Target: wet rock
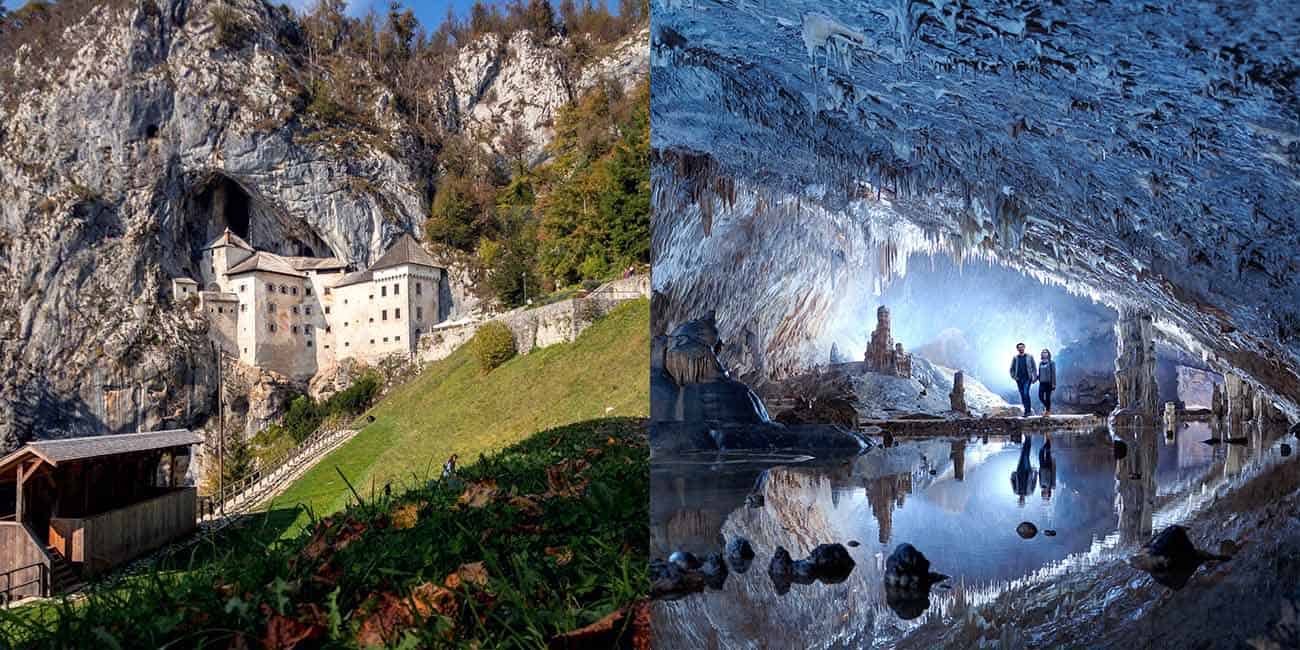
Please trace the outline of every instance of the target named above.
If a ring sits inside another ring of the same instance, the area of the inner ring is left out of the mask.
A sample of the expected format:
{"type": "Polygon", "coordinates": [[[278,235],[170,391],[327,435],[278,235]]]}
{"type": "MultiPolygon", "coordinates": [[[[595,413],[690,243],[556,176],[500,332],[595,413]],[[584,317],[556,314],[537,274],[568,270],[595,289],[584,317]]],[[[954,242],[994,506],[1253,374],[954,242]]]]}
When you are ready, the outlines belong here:
{"type": "Polygon", "coordinates": [[[847,542],[847,546],[853,548],[860,546],[860,542],[859,542],[855,540],[851,540],[847,542]]]}
{"type": "Polygon", "coordinates": [[[713,589],[718,590],[722,589],[728,576],[728,568],[721,554],[714,553],[707,556],[701,565],[700,570],[702,574],[705,585],[713,589]]]}
{"type": "Polygon", "coordinates": [[[1025,521],[1019,524],[1016,529],[1017,534],[1023,539],[1030,539],[1036,536],[1038,532],[1037,528],[1033,523],[1025,521]]]}
{"type": "Polygon", "coordinates": [[[1057,531],[1053,529],[1045,529],[1043,532],[1044,535],[1049,537],[1053,537],[1057,535],[1057,531]]]}
{"type": "Polygon", "coordinates": [[[794,579],[794,562],[788,551],[784,547],[778,546],[769,564],[768,574],[778,595],[787,594],[794,579]]]}
{"type": "Polygon", "coordinates": [[[702,562],[694,554],[684,551],[676,551],[669,556],[668,561],[682,570],[692,570],[700,568],[702,562]]]}
{"type": "Polygon", "coordinates": [[[932,585],[948,578],[944,575],[930,571],[930,562],[921,552],[908,543],[903,543],[898,546],[886,561],[886,571],[883,579],[887,605],[902,619],[909,620],[919,617],[930,606],[929,593],[932,585]]]}
{"type": "Polygon", "coordinates": [[[964,379],[964,375],[963,371],[959,370],[954,373],[953,383],[953,387],[949,394],[951,410],[957,413],[968,414],[968,409],[965,398],[964,379]]]}
{"type": "Polygon", "coordinates": [[[660,560],[653,560],[650,564],[651,597],[657,599],[672,600],[703,591],[705,587],[705,576],[699,570],[684,570],[672,562],[660,560]]]}
{"type": "Polygon", "coordinates": [[[1280,452],[1281,456],[1286,457],[1291,455],[1292,451],[1292,447],[1286,443],[1282,443],[1280,446],[1280,452]]]}
{"type": "Polygon", "coordinates": [[[1212,554],[1196,548],[1182,526],[1172,525],[1162,530],[1146,543],[1138,553],[1129,558],[1129,565],[1149,573],[1156,582],[1175,590],[1182,588],[1194,573],[1198,566],[1207,561],[1222,561],[1230,559],[1226,555],[1212,554]]]}
{"type": "Polygon", "coordinates": [[[1121,440],[1115,440],[1113,444],[1114,454],[1114,460],[1122,460],[1127,457],[1128,450],[1127,443],[1121,440]]]}
{"type": "Polygon", "coordinates": [[[813,549],[809,557],[814,577],[825,583],[832,584],[843,582],[851,573],[855,567],[855,562],[843,545],[836,543],[832,544],[822,544],[813,549]]]}
{"type": "Polygon", "coordinates": [[[726,559],[732,570],[740,574],[745,573],[749,568],[755,556],[752,546],[746,538],[742,537],[735,537],[726,545],[726,559]]]}

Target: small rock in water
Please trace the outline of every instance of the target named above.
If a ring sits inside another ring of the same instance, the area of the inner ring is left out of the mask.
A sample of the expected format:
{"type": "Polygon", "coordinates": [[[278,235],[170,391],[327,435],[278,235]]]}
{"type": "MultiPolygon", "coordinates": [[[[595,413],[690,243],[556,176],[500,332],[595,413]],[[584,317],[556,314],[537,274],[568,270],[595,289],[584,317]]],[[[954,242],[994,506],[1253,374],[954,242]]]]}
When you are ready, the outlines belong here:
{"type": "Polygon", "coordinates": [[[1281,456],[1286,457],[1291,455],[1292,451],[1292,447],[1286,443],[1282,443],[1280,446],[1280,450],[1281,456]]]}
{"type": "Polygon", "coordinates": [[[676,551],[669,556],[668,561],[682,570],[694,570],[700,568],[701,564],[700,560],[692,553],[684,551],[676,551]]]}
{"type": "Polygon", "coordinates": [[[847,546],[850,547],[855,548],[861,545],[860,544],[859,542],[855,540],[851,540],[847,542],[847,546]]]}
{"type": "Polygon", "coordinates": [[[713,553],[706,557],[701,566],[700,571],[703,575],[704,582],[709,587],[716,590],[722,589],[728,576],[728,569],[721,554],[717,553],[713,553]]]}
{"type": "Polygon", "coordinates": [[[929,595],[931,586],[935,583],[945,580],[947,576],[930,571],[930,562],[922,553],[909,544],[903,543],[898,546],[886,561],[886,572],[884,576],[884,584],[887,605],[902,619],[909,620],[919,617],[930,605],[929,595]]]}
{"type": "Polygon", "coordinates": [[[1057,535],[1057,531],[1054,529],[1045,529],[1043,532],[1044,536],[1053,537],[1057,535]]]}
{"type": "Polygon", "coordinates": [[[1162,530],[1146,543],[1138,553],[1129,558],[1129,565],[1149,573],[1156,582],[1175,590],[1182,589],[1200,564],[1208,560],[1224,561],[1230,559],[1227,554],[1216,555],[1197,549],[1182,526],[1172,525],[1162,530]]]}
{"type": "Polygon", "coordinates": [[[746,572],[750,566],[755,556],[752,546],[746,538],[742,537],[735,537],[726,545],[726,559],[731,568],[737,572],[742,574],[746,572]]]}
{"type": "Polygon", "coordinates": [[[783,547],[778,546],[769,564],[768,573],[777,594],[782,595],[788,593],[794,578],[794,563],[788,551],[783,547]]]}
{"type": "Polygon", "coordinates": [[[1030,539],[1036,536],[1038,531],[1037,527],[1033,523],[1025,521],[1027,522],[1022,522],[1017,526],[1016,531],[1019,536],[1024,539],[1030,539]]]}
{"type": "Polygon", "coordinates": [[[855,567],[855,562],[843,545],[837,543],[833,544],[823,544],[814,548],[809,557],[809,561],[812,565],[815,577],[825,583],[834,584],[842,582],[851,574],[855,567]]]}

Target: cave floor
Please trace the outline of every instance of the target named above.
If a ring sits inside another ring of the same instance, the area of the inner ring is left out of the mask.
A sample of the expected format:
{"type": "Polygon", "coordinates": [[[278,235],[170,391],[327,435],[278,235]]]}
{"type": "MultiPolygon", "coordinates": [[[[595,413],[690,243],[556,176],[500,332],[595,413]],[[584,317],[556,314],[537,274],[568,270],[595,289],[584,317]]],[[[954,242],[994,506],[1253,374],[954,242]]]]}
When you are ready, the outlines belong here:
{"type": "Polygon", "coordinates": [[[817,648],[918,647],[1237,647],[1288,631],[1275,625],[1300,581],[1300,467],[1290,449],[1297,441],[1283,429],[1254,428],[1245,444],[1205,445],[1216,433],[1207,422],[1187,422],[1171,432],[1153,428],[1062,430],[1028,427],[1041,419],[1015,420],[1026,424],[1021,435],[918,436],[876,448],[854,459],[826,459],[794,454],[690,454],[656,459],[652,468],[652,557],[686,549],[702,557],[739,535],[749,539],[757,553],[750,571],[729,576],[723,588],[653,605],[658,648],[798,647],[817,648]],[[1198,547],[1234,558],[1202,565],[1181,588],[1168,588],[1127,561],[1153,534],[1172,524],[1184,525],[1198,547]],[[845,583],[797,585],[780,595],[765,571],[777,545],[799,560],[820,543],[845,543],[857,566],[845,583]],[[904,541],[926,553],[934,570],[953,576],[919,601],[899,602],[883,588],[885,558],[904,541]],[[1023,536],[1022,523],[1033,523],[1033,535],[1023,536]],[[1125,441],[1124,454],[1116,453],[1116,439],[1125,441]]]}

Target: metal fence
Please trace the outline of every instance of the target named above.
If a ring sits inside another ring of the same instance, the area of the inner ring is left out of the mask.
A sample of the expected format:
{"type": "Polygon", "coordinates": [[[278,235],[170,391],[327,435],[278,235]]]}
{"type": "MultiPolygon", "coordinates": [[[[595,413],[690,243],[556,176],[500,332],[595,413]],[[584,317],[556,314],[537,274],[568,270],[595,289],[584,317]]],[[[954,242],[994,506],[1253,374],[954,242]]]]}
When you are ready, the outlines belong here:
{"type": "Polygon", "coordinates": [[[234,511],[239,507],[260,501],[261,497],[275,488],[304,463],[312,460],[323,451],[334,445],[340,438],[347,437],[356,432],[349,429],[319,429],[297,446],[288,450],[273,460],[259,465],[254,471],[223,487],[217,495],[208,495],[199,497],[197,517],[201,520],[234,511]]]}

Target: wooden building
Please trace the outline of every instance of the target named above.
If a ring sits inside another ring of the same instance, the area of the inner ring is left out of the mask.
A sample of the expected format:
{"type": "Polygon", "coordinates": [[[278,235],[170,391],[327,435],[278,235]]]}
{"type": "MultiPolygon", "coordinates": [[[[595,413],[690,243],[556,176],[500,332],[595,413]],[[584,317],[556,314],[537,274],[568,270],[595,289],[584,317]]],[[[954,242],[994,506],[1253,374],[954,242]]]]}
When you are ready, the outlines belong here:
{"type": "Polygon", "coordinates": [[[153,432],[35,441],[0,459],[0,599],[55,593],[84,578],[103,572],[196,529],[196,488],[183,485],[192,445],[202,442],[201,436],[186,429],[153,432]]]}

